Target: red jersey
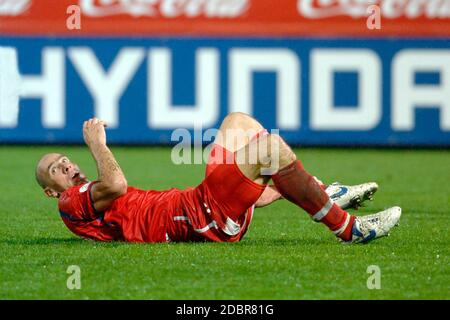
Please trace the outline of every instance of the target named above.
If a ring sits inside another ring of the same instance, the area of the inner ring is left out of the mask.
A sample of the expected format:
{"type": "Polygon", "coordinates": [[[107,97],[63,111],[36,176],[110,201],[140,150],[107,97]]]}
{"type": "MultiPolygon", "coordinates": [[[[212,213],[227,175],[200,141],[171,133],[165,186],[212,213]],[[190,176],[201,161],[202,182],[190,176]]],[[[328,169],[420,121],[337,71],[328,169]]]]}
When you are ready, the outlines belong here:
{"type": "Polygon", "coordinates": [[[68,228],[77,235],[83,238],[102,241],[122,240],[132,242],[165,242],[169,239],[167,233],[169,214],[183,215],[183,209],[181,205],[182,191],[178,189],[172,189],[165,191],[142,190],[129,186],[126,194],[114,200],[109,208],[103,212],[96,212],[91,197],[91,189],[95,182],[90,182],[86,184],[70,188],[61,194],[58,205],[61,217],[68,228]]]}

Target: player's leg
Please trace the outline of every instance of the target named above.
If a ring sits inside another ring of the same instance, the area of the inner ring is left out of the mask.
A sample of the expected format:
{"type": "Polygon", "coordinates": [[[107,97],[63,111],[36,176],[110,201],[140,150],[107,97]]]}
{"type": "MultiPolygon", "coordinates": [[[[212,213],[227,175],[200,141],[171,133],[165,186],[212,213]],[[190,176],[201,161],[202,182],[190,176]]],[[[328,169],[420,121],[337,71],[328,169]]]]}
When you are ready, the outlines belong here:
{"type": "MultiPolygon", "coordinates": [[[[205,176],[210,175],[218,165],[224,163],[225,159],[230,158],[233,153],[246,145],[252,140],[263,134],[267,134],[267,130],[255,119],[245,113],[237,112],[233,112],[225,117],[221,124],[216,138],[211,148],[208,161],[206,167],[206,171],[205,176]]],[[[272,186],[267,188],[266,188],[260,198],[255,202],[255,207],[262,207],[270,204],[278,199],[282,198],[279,192],[272,186]]]]}
{"type": "Polygon", "coordinates": [[[262,125],[257,120],[246,114],[239,112],[234,112],[227,115],[222,122],[215,138],[214,142],[211,146],[205,174],[207,176],[220,164],[224,163],[227,158],[237,150],[248,144],[251,139],[263,132],[266,132],[262,125]]]}
{"type": "MultiPolygon", "coordinates": [[[[208,161],[206,167],[206,176],[210,175],[220,164],[224,163],[225,159],[230,159],[232,154],[236,151],[242,148],[253,140],[262,135],[267,134],[267,130],[255,119],[245,113],[237,112],[233,112],[226,116],[222,122],[215,140],[211,148],[208,161]]],[[[324,189],[334,202],[344,208],[357,207],[362,202],[371,197],[378,187],[373,183],[367,183],[356,186],[333,185],[328,186],[314,177],[322,189],[324,189]]],[[[275,186],[272,185],[266,188],[254,205],[258,207],[266,206],[282,198],[275,186]]]]}
{"type": "Polygon", "coordinates": [[[305,170],[301,162],[286,143],[278,135],[267,135],[259,138],[236,152],[236,157],[239,170],[249,179],[256,183],[265,184],[272,178],[277,189],[283,197],[299,206],[311,215],[314,220],[322,222],[342,240],[349,241],[356,239],[355,234],[360,241],[367,241],[386,234],[399,220],[401,212],[400,208],[395,207],[388,210],[368,219],[360,218],[355,225],[359,227],[356,231],[352,230],[357,217],[351,215],[332,202],[328,195],[320,186],[314,177],[305,170]]]}
{"type": "MultiPolygon", "coordinates": [[[[216,138],[211,148],[206,168],[205,176],[208,176],[217,166],[225,161],[234,152],[248,144],[252,140],[263,134],[267,134],[267,130],[255,119],[245,113],[237,112],[233,112],[226,116],[221,124],[216,138]]],[[[361,205],[365,200],[370,199],[378,187],[375,183],[365,183],[360,185],[354,186],[339,185],[335,184],[328,186],[315,177],[321,188],[325,190],[332,199],[336,203],[343,208],[357,207],[361,205]]],[[[266,188],[258,201],[255,203],[255,207],[262,207],[270,204],[277,200],[282,199],[281,195],[273,185],[266,188]]]]}
{"type": "Polygon", "coordinates": [[[238,112],[234,112],[227,115],[222,122],[217,136],[214,143],[223,147],[232,152],[234,152],[248,144],[253,138],[262,132],[266,131],[264,127],[254,118],[244,113],[238,112]]]}

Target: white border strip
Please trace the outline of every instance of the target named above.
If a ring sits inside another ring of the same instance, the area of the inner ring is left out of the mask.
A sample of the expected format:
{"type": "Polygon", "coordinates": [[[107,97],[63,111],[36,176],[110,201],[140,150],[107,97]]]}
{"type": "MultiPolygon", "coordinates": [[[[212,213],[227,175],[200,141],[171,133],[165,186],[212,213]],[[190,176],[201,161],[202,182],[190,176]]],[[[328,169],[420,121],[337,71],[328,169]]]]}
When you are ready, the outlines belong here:
{"type": "Polygon", "coordinates": [[[321,210],[320,210],[315,214],[312,217],[313,220],[318,221],[322,220],[328,213],[333,205],[333,203],[330,198],[328,201],[321,210]]]}
{"type": "Polygon", "coordinates": [[[213,228],[211,227],[217,228],[217,224],[216,221],[213,220],[212,222],[203,228],[201,229],[194,229],[195,232],[199,233],[203,233],[207,231],[211,228],[213,228]]]}
{"type": "Polygon", "coordinates": [[[184,216],[174,216],[173,219],[175,221],[189,221],[188,217],[184,216]]]}

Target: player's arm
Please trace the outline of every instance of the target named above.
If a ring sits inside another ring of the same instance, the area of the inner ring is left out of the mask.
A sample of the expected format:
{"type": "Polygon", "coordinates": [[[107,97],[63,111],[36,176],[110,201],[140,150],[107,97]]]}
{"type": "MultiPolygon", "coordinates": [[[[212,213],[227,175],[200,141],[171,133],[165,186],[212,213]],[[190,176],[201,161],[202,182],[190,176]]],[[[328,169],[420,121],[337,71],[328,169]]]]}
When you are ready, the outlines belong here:
{"type": "Polygon", "coordinates": [[[114,200],[127,192],[127,182],[123,173],[120,167],[106,143],[105,123],[98,119],[94,118],[85,122],[83,126],[83,133],[84,139],[97,165],[98,175],[98,182],[93,185],[91,189],[91,195],[94,207],[98,211],[104,211],[111,205],[114,200]]]}
{"type": "Polygon", "coordinates": [[[280,193],[276,190],[275,186],[270,185],[266,187],[266,188],[259,198],[255,204],[255,207],[258,208],[266,206],[272,203],[277,200],[283,199],[280,193]]]}

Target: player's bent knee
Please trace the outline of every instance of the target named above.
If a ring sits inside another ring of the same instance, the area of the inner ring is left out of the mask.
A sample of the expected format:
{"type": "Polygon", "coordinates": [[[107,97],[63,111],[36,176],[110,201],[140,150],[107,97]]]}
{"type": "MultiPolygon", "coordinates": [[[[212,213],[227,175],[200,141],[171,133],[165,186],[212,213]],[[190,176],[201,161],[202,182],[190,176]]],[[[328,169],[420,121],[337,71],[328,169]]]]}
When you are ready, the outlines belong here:
{"type": "Polygon", "coordinates": [[[261,124],[259,122],[249,115],[241,112],[233,112],[229,114],[224,118],[224,119],[221,126],[222,129],[240,129],[247,130],[251,129],[258,130],[262,130],[263,128],[261,124]]]}
{"type": "Polygon", "coordinates": [[[224,120],[229,121],[238,121],[248,119],[248,118],[253,119],[251,116],[245,113],[241,112],[231,112],[226,116],[224,120]]]}
{"type": "Polygon", "coordinates": [[[229,113],[224,119],[222,123],[222,126],[229,128],[235,127],[235,125],[241,122],[245,115],[244,113],[238,112],[231,112],[233,113],[229,113]]]}
{"type": "Polygon", "coordinates": [[[297,159],[296,155],[286,143],[279,135],[275,134],[271,134],[267,136],[269,145],[270,145],[269,150],[269,155],[271,162],[271,167],[283,167],[291,163],[297,159]]]}

